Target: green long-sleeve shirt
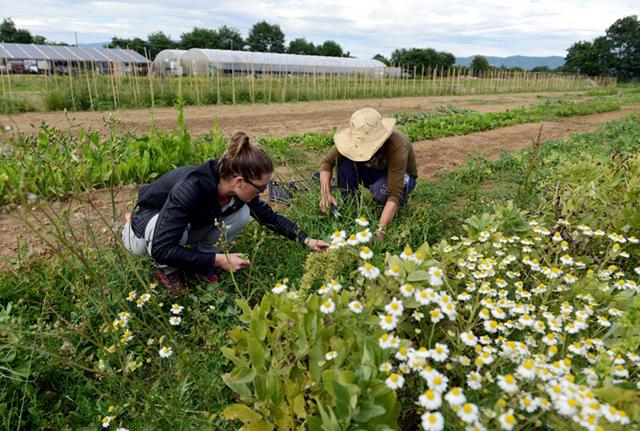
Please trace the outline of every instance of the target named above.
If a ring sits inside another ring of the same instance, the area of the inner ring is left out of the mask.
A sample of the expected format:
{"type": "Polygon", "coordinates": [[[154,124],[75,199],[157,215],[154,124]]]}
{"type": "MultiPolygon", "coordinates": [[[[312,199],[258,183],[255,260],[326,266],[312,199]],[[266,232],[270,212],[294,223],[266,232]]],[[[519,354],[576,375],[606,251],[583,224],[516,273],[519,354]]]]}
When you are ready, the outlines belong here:
{"type": "MultiPolygon", "coordinates": [[[[387,184],[388,196],[387,200],[399,204],[402,198],[404,191],[404,176],[406,173],[417,178],[417,169],[415,155],[411,142],[401,133],[395,130],[385,142],[379,151],[381,156],[367,162],[371,168],[381,170],[387,170],[387,184]]],[[[323,159],[321,163],[320,171],[332,172],[337,161],[338,157],[345,157],[338,152],[335,143],[323,159]]]]}

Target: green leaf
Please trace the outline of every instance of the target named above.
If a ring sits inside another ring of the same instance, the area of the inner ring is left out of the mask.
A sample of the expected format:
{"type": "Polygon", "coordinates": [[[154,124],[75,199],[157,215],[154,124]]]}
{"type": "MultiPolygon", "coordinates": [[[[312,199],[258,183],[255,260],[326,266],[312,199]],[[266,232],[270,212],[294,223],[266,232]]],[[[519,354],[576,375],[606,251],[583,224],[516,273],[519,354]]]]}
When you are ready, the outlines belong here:
{"type": "Polygon", "coordinates": [[[353,417],[354,421],[362,423],[368,423],[371,419],[384,414],[386,410],[383,406],[377,405],[372,401],[368,400],[360,403],[353,417]]]}
{"type": "Polygon", "coordinates": [[[254,379],[256,374],[255,370],[250,368],[244,367],[239,367],[235,369],[230,373],[226,375],[229,382],[231,382],[235,385],[240,384],[246,384],[252,382],[254,379]]]}
{"type": "Polygon", "coordinates": [[[407,281],[412,282],[416,282],[425,281],[429,280],[430,277],[427,271],[421,270],[416,270],[418,271],[411,272],[407,277],[407,281]]]}
{"type": "Polygon", "coordinates": [[[224,419],[231,420],[241,420],[245,426],[245,429],[269,431],[274,429],[274,425],[267,421],[260,415],[245,405],[239,404],[233,404],[225,409],[221,414],[224,419]]]}

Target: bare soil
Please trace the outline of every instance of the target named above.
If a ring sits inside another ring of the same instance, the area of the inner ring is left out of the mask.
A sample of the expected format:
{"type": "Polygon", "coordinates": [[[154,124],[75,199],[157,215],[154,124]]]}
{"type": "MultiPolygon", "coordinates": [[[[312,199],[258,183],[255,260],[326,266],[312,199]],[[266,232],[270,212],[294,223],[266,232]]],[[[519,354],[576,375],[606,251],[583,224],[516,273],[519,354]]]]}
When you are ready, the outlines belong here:
{"type": "MultiPolygon", "coordinates": [[[[364,106],[373,107],[384,115],[408,112],[431,112],[442,106],[453,105],[460,108],[482,111],[498,111],[533,105],[551,97],[576,98],[580,93],[524,93],[518,94],[467,96],[414,97],[379,99],[339,100],[279,104],[233,105],[186,107],[184,111],[185,122],[192,134],[199,135],[210,131],[216,120],[226,136],[237,130],[243,130],[251,136],[283,136],[295,133],[314,132],[328,132],[337,127],[346,127],[352,112],[364,106]]],[[[0,124],[26,134],[34,133],[42,121],[61,130],[76,130],[82,127],[98,130],[104,130],[104,120],[110,117],[119,119],[119,130],[143,133],[153,125],[161,130],[174,128],[177,124],[177,111],[173,108],[159,108],[155,109],[136,109],[112,111],[67,113],[61,112],[26,113],[9,116],[0,116],[0,124]]]]}
{"type": "MultiPolygon", "coordinates": [[[[491,97],[428,98],[412,98],[334,102],[323,102],[261,106],[211,107],[188,109],[186,114],[191,132],[206,131],[209,126],[207,118],[217,115],[224,130],[242,129],[254,134],[283,135],[308,131],[326,132],[334,127],[343,127],[354,110],[365,105],[376,107],[384,114],[397,112],[426,111],[448,103],[478,110],[498,110],[538,103],[537,95],[502,95],[495,97],[496,104],[491,97]],[[471,105],[482,102],[478,107],[471,105]]],[[[66,200],[49,202],[37,208],[28,208],[0,215],[0,269],[14,269],[18,260],[36,255],[46,256],[54,252],[55,242],[50,234],[54,227],[50,216],[54,213],[63,218],[73,229],[63,227],[62,232],[73,232],[79,236],[72,241],[88,241],[95,235],[98,241],[118,240],[111,227],[117,232],[124,221],[124,213],[132,208],[137,194],[137,186],[127,186],[112,190],[100,190],[87,192],[66,200]]],[[[457,169],[470,155],[481,155],[490,159],[498,159],[502,152],[519,150],[531,145],[541,132],[541,140],[568,138],[572,134],[594,131],[603,123],[622,118],[633,112],[640,112],[640,105],[628,105],[622,111],[567,118],[558,121],[518,125],[490,131],[414,143],[420,178],[433,179],[441,172],[457,169]]],[[[148,111],[129,111],[122,119],[128,130],[144,131],[150,121],[148,111]]],[[[43,120],[64,127],[65,122],[59,114],[24,114],[14,118],[15,124],[24,126],[30,122],[43,120]]],[[[77,113],[75,119],[99,128],[100,113],[77,113]]],[[[173,110],[156,110],[154,115],[168,128],[176,115],[173,110]]],[[[286,170],[278,169],[279,177],[286,176],[286,170]]]]}

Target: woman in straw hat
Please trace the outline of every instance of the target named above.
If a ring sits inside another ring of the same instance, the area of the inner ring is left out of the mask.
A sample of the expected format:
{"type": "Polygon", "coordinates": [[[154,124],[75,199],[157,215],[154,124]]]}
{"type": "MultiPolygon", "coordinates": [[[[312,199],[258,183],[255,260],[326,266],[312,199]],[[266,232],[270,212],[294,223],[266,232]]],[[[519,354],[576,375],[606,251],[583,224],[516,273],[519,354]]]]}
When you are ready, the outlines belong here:
{"type": "Polygon", "coordinates": [[[337,178],[338,186],[344,197],[354,196],[360,183],[370,190],[375,201],[384,205],[378,224],[376,235],[380,240],[384,240],[384,230],[392,221],[400,205],[404,204],[409,193],[415,188],[417,175],[415,156],[411,142],[402,134],[394,129],[396,119],[384,118],[373,108],[362,108],[353,114],[348,128],[341,130],[334,135],[334,145],[322,161],[320,169],[320,181],[321,193],[320,208],[325,213],[330,205],[336,205],[336,201],[331,192],[330,185],[333,168],[337,164],[337,178]]]}
{"type": "Polygon", "coordinates": [[[299,241],[314,251],[322,251],[330,247],[328,243],[310,237],[292,221],[272,210],[259,196],[266,190],[273,171],[272,161],[262,149],[250,143],[248,136],[242,132],[235,132],[223,158],[210,160],[200,165],[178,168],[164,175],[152,183],[141,188],[133,214],[122,230],[122,236],[125,247],[134,254],[140,256],[152,256],[159,270],[156,274],[157,281],[172,292],[181,293],[184,287],[179,270],[194,274],[200,282],[213,283],[218,281],[218,271],[235,272],[251,264],[242,253],[222,253],[216,244],[221,240],[229,242],[235,238],[248,222],[250,216],[271,230],[290,239],[299,241]]]}

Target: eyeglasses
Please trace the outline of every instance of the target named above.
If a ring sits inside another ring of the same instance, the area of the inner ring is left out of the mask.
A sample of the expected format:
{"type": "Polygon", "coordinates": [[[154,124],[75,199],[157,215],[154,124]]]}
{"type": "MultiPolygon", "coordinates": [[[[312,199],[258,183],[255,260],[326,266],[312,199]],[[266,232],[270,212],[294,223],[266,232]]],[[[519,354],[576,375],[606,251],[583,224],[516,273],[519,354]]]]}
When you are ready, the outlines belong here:
{"type": "Polygon", "coordinates": [[[243,178],[245,182],[249,183],[251,185],[257,189],[259,193],[260,194],[266,191],[268,184],[267,184],[263,186],[259,186],[254,183],[250,180],[246,178],[243,178]]]}

